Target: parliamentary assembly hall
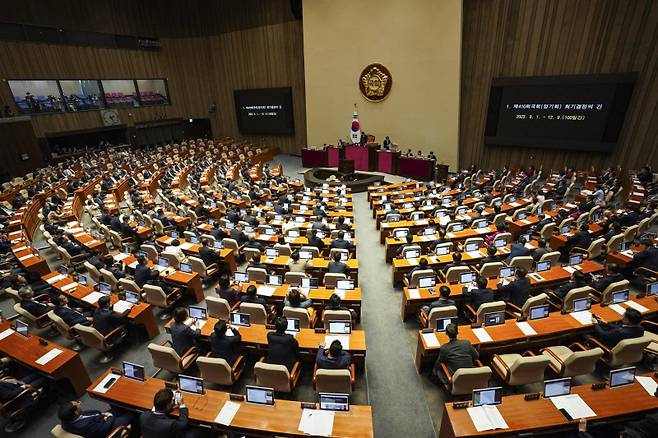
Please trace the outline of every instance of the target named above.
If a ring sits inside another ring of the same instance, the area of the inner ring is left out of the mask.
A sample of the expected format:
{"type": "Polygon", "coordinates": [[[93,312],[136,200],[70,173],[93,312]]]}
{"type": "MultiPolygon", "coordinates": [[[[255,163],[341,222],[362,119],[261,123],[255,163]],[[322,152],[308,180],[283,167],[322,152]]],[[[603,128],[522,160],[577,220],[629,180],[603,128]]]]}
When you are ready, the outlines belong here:
{"type": "Polygon", "coordinates": [[[263,437],[408,438],[658,438],[658,0],[10,0],[0,10],[0,438],[242,438],[263,437]]]}

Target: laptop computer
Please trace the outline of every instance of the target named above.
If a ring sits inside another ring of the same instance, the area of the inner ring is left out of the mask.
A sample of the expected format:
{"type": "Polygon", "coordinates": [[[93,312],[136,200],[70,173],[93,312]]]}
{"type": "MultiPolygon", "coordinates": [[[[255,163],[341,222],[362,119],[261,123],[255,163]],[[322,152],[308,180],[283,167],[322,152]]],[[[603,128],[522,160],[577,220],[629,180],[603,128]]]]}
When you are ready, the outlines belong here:
{"type": "Polygon", "coordinates": [[[145,368],[141,365],[125,361],[123,361],[122,364],[123,375],[126,377],[134,380],[143,381],[145,380],[145,368]]]}
{"type": "Polygon", "coordinates": [[[544,397],[547,398],[565,395],[570,394],[572,385],[570,376],[565,378],[553,379],[544,381],[544,397]]]}
{"type": "Polygon", "coordinates": [[[493,387],[489,388],[485,388],[475,389],[472,392],[472,403],[474,407],[485,405],[496,405],[502,403],[502,387],[493,387]]]}
{"type": "Polygon", "coordinates": [[[329,393],[318,393],[319,401],[319,406],[321,410],[345,412],[349,411],[349,394],[329,393]]]}

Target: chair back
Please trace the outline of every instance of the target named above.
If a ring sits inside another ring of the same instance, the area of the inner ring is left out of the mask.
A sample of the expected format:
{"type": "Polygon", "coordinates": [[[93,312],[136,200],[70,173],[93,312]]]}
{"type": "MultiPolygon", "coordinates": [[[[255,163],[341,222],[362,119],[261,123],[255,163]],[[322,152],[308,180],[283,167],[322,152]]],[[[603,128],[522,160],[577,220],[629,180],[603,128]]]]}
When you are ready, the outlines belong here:
{"type": "Polygon", "coordinates": [[[316,393],[329,393],[352,394],[352,386],[351,381],[352,377],[349,369],[317,369],[315,374],[316,388],[316,393]]]}
{"type": "Polygon", "coordinates": [[[578,299],[588,298],[593,291],[593,289],[589,286],[585,286],[581,287],[572,289],[567,293],[563,299],[562,309],[567,312],[571,312],[573,309],[573,302],[578,299]]]}
{"type": "Polygon", "coordinates": [[[590,260],[597,258],[603,254],[603,248],[605,244],[605,239],[602,237],[595,240],[591,243],[587,249],[587,258],[590,260]]]}
{"type": "Polygon", "coordinates": [[[243,253],[245,257],[246,260],[251,261],[254,257],[255,256],[261,257],[261,252],[258,248],[254,248],[247,247],[243,248],[243,253]]]}
{"type": "Polygon", "coordinates": [[[608,285],[601,295],[601,302],[608,305],[612,300],[612,294],[619,291],[629,289],[630,287],[630,282],[624,279],[620,281],[611,283],[612,284],[608,285]]]}
{"type": "Polygon", "coordinates": [[[294,318],[300,320],[300,328],[310,328],[311,322],[309,314],[307,310],[303,308],[285,306],[283,309],[283,315],[287,318],[294,318]]]}
{"type": "Polygon", "coordinates": [[[144,251],[147,255],[148,259],[152,261],[153,263],[157,263],[159,255],[158,254],[157,248],[153,245],[145,244],[140,245],[140,250],[144,251]]]}
{"type": "Polygon", "coordinates": [[[447,242],[438,244],[437,245],[435,248],[435,254],[438,255],[441,250],[438,248],[443,248],[447,247],[449,250],[447,251],[451,252],[452,251],[453,243],[451,242],[447,242]]]}
{"type": "Polygon", "coordinates": [[[491,368],[487,365],[482,367],[464,368],[458,368],[452,376],[450,387],[450,391],[451,395],[470,395],[474,389],[481,388],[485,388],[489,386],[489,382],[492,372],[491,368]]]}
{"type": "Polygon", "coordinates": [[[606,244],[606,249],[607,253],[612,253],[619,252],[621,249],[621,244],[623,243],[624,239],[624,233],[620,233],[615,235],[614,235],[610,238],[606,244]]]}
{"type": "Polygon", "coordinates": [[[512,242],[512,234],[508,232],[503,232],[496,235],[495,240],[505,239],[506,246],[512,242]]]}
{"type": "Polygon", "coordinates": [[[176,255],[171,253],[165,252],[164,251],[160,253],[160,257],[165,258],[167,261],[169,266],[172,267],[177,270],[180,268],[180,262],[176,255]]]}
{"type": "Polygon", "coordinates": [[[611,350],[610,357],[607,364],[611,367],[616,367],[624,365],[632,365],[641,361],[643,357],[643,353],[645,349],[651,342],[651,338],[647,336],[628,339],[624,339],[617,343],[611,350]]]}
{"type": "Polygon", "coordinates": [[[544,376],[545,370],[550,361],[548,357],[541,355],[542,356],[521,357],[510,366],[510,373],[508,377],[508,384],[512,386],[523,385],[540,382],[544,380],[544,376]]]}
{"type": "Polygon", "coordinates": [[[550,261],[552,267],[558,264],[561,253],[558,251],[553,251],[542,255],[539,261],[541,262],[546,261],[550,261]]]}
{"type": "Polygon", "coordinates": [[[330,260],[333,260],[334,254],[337,253],[341,254],[341,256],[342,258],[342,254],[346,254],[348,259],[349,257],[349,250],[340,248],[332,248],[330,251],[329,258],[330,256],[330,260]]]}
{"type": "Polygon", "coordinates": [[[74,336],[71,331],[71,327],[67,325],[65,321],[57,315],[55,314],[54,310],[50,310],[47,315],[53,323],[55,327],[61,335],[68,339],[74,339],[74,336]]]}
{"type": "Polygon", "coordinates": [[[95,283],[99,283],[101,280],[101,274],[95,266],[94,266],[90,263],[86,261],[83,264],[92,279],[95,283]]]}
{"type": "Polygon", "coordinates": [[[239,305],[239,311],[250,315],[250,324],[267,324],[267,313],[265,308],[262,304],[254,303],[246,303],[244,302],[239,305]]]}
{"type": "Polygon", "coordinates": [[[277,392],[283,392],[288,393],[292,391],[292,388],[290,374],[286,366],[277,364],[271,364],[263,362],[257,362],[254,366],[254,372],[256,383],[256,385],[266,387],[272,388],[277,392]]]}
{"type": "Polygon", "coordinates": [[[478,248],[482,248],[485,246],[485,242],[483,238],[479,237],[473,237],[465,240],[464,244],[464,248],[469,245],[472,244],[476,243],[478,244],[478,248]]]}
{"type": "Polygon", "coordinates": [[[558,225],[553,222],[552,222],[545,224],[542,228],[539,233],[541,237],[542,238],[548,241],[549,241],[553,232],[556,228],[557,226],[558,225]]]}
{"type": "Polygon", "coordinates": [[[348,310],[325,310],[323,313],[323,320],[324,326],[328,331],[329,325],[329,321],[351,321],[352,319],[351,312],[348,310]]]}
{"type": "Polygon", "coordinates": [[[531,256],[517,256],[513,257],[508,266],[517,268],[522,267],[528,271],[531,271],[533,266],[534,260],[531,256]]]}
{"type": "Polygon", "coordinates": [[[501,225],[505,223],[506,221],[507,214],[505,213],[500,213],[496,215],[495,214],[493,221],[494,225],[501,225]]]}
{"type": "Polygon", "coordinates": [[[52,436],[56,438],[85,438],[82,436],[78,435],[65,431],[60,424],[56,424],[51,431],[52,436]]]}
{"type": "Polygon", "coordinates": [[[470,268],[467,266],[456,266],[454,267],[450,267],[447,271],[445,275],[446,279],[446,282],[451,283],[456,283],[459,281],[461,274],[470,272],[470,268]]]}
{"type": "Polygon", "coordinates": [[[476,324],[484,324],[484,318],[485,314],[493,312],[506,311],[506,303],[503,301],[494,301],[496,302],[485,303],[481,304],[477,310],[476,319],[476,324]]]}
{"type": "Polygon", "coordinates": [[[280,244],[278,243],[274,245],[274,248],[278,250],[278,254],[282,256],[290,256],[292,251],[290,245],[286,244],[280,244]]]}
{"type": "Polygon", "coordinates": [[[342,273],[326,273],[323,278],[323,283],[326,289],[335,289],[338,280],[345,280],[347,279],[347,275],[342,273]]]}
{"type": "Polygon", "coordinates": [[[314,246],[302,246],[300,249],[300,251],[307,251],[312,253],[313,258],[318,258],[320,257],[320,253],[318,248],[314,246]]]}
{"type": "Polygon", "coordinates": [[[169,307],[166,294],[161,287],[153,285],[145,284],[143,288],[145,294],[145,298],[146,302],[150,304],[161,308],[165,308],[169,307]]]}
{"type": "Polygon", "coordinates": [[[90,326],[80,325],[82,324],[76,324],[73,328],[78,334],[81,343],[88,347],[96,349],[102,351],[107,351],[109,348],[100,332],[94,328],[90,326]]]}
{"type": "Polygon", "coordinates": [[[183,371],[181,367],[181,361],[180,357],[173,348],[157,344],[149,343],[148,348],[151,355],[154,367],[163,369],[171,372],[175,374],[182,373],[183,371]]]}
{"type": "Polygon", "coordinates": [[[293,286],[300,286],[303,278],[308,278],[308,277],[305,273],[299,272],[286,272],[284,276],[284,283],[289,284],[293,286]]]}
{"type": "Polygon", "coordinates": [[[457,317],[457,310],[456,306],[442,306],[440,307],[436,307],[432,308],[428,316],[428,323],[427,328],[436,328],[436,320],[442,318],[457,317]]]}
{"type": "Polygon", "coordinates": [[[629,242],[634,241],[638,233],[639,225],[632,225],[627,228],[624,232],[624,240],[625,242],[629,242]]]}
{"type": "Polygon", "coordinates": [[[23,309],[20,303],[15,303],[14,305],[14,309],[16,313],[17,313],[22,317],[27,320],[28,324],[33,327],[39,327],[39,325],[38,318],[33,315],[29,312],[27,310],[23,309]]]}
{"type": "Polygon", "coordinates": [[[200,356],[196,360],[196,364],[199,370],[201,378],[206,382],[214,383],[218,385],[229,386],[233,385],[234,382],[232,369],[231,368],[225,359],[200,356]]]}
{"type": "Polygon", "coordinates": [[[406,258],[406,256],[407,252],[416,251],[418,251],[418,254],[421,254],[422,250],[420,246],[421,245],[410,245],[406,247],[405,247],[402,252],[402,257],[405,258],[406,258]]]}
{"type": "Polygon", "coordinates": [[[4,289],[4,292],[12,298],[15,304],[20,303],[21,299],[18,293],[18,291],[12,288],[7,287],[7,288],[4,289]]]}
{"type": "Polygon", "coordinates": [[[490,278],[497,277],[501,268],[505,266],[502,262],[489,262],[484,264],[483,264],[480,270],[480,275],[485,278],[490,278]]]}
{"type": "Polygon", "coordinates": [[[197,273],[203,278],[208,278],[207,267],[201,258],[197,257],[189,256],[188,261],[193,272],[197,273]]]}
{"type": "Polygon", "coordinates": [[[239,251],[239,246],[236,240],[231,238],[222,238],[222,243],[225,248],[232,249],[236,252],[236,255],[239,251]]]}
{"type": "Polygon", "coordinates": [[[572,377],[580,375],[593,373],[595,369],[597,360],[602,357],[604,353],[601,348],[597,347],[590,350],[580,351],[573,352],[573,353],[563,360],[564,363],[560,377],[572,377]]]}
{"type": "Polygon", "coordinates": [[[112,291],[117,291],[118,289],[118,284],[119,284],[117,279],[112,272],[104,268],[100,270],[101,274],[104,282],[108,283],[110,286],[112,291]]]}
{"type": "Polygon", "coordinates": [[[547,303],[548,297],[547,293],[542,293],[535,296],[530,296],[526,301],[522,307],[522,316],[528,318],[531,307],[539,306],[547,303]]]}
{"type": "Polygon", "coordinates": [[[248,281],[253,281],[259,283],[265,283],[267,278],[267,271],[263,268],[258,268],[250,267],[252,268],[247,268],[246,272],[248,276],[248,281]]]}
{"type": "Polygon", "coordinates": [[[133,279],[121,278],[118,283],[124,288],[122,289],[129,291],[141,294],[142,290],[133,279]]]}
{"type": "Polygon", "coordinates": [[[227,321],[230,319],[231,308],[228,301],[224,298],[211,296],[206,296],[206,302],[208,314],[211,317],[227,321]]]}

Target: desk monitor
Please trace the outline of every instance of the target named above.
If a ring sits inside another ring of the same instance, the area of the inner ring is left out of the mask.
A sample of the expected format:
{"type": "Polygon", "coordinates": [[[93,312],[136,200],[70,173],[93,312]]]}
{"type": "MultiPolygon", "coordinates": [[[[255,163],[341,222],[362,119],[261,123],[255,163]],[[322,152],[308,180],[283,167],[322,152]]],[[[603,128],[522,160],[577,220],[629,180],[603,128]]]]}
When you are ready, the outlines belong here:
{"type": "Polygon", "coordinates": [[[245,385],[246,395],[246,401],[250,403],[260,404],[265,405],[274,405],[274,391],[272,388],[268,388],[249,385],[245,385]]]}
{"type": "Polygon", "coordinates": [[[439,218],[446,217],[447,215],[447,214],[446,210],[437,210],[436,212],[436,216],[439,218]]]}
{"type": "Polygon", "coordinates": [[[525,212],[522,211],[517,214],[517,220],[522,221],[520,220],[525,220],[527,216],[526,212],[525,212]]]}
{"type": "Polygon", "coordinates": [[[401,239],[405,238],[408,234],[408,230],[396,230],[394,234],[397,239],[401,239]]]}
{"type": "Polygon", "coordinates": [[[279,252],[278,249],[274,248],[266,248],[266,254],[267,258],[273,259],[278,257],[279,252]]]}
{"type": "Polygon", "coordinates": [[[549,261],[541,261],[536,263],[536,272],[542,272],[550,270],[551,266],[551,262],[549,261]]]}
{"type": "Polygon", "coordinates": [[[77,278],[77,282],[82,285],[86,286],[89,283],[85,274],[78,274],[77,278]]]}
{"type": "Polygon", "coordinates": [[[429,288],[435,286],[436,282],[436,278],[433,276],[429,276],[425,277],[422,277],[418,279],[418,287],[423,288],[429,288]]]}
{"type": "Polygon", "coordinates": [[[318,279],[316,278],[311,278],[305,277],[301,279],[301,287],[307,289],[317,289],[318,287],[318,279]]]}
{"type": "Polygon", "coordinates": [[[248,282],[248,276],[246,272],[242,272],[236,271],[234,274],[234,281],[238,283],[241,283],[248,282]]]}
{"type": "Polygon", "coordinates": [[[543,211],[541,207],[537,207],[536,211],[536,215],[541,215],[543,211]]]}
{"type": "Polygon", "coordinates": [[[140,300],[140,294],[136,292],[130,291],[125,291],[125,300],[131,304],[135,304],[139,302],[140,300]]]}
{"type": "Polygon", "coordinates": [[[63,275],[67,275],[69,271],[69,270],[67,266],[63,264],[61,264],[58,269],[59,273],[63,275]]]}
{"type": "Polygon", "coordinates": [[[407,250],[409,251],[405,251],[405,259],[409,259],[418,258],[420,255],[420,251],[418,250],[407,250]]]}
{"type": "Polygon", "coordinates": [[[471,272],[467,272],[460,274],[460,278],[459,282],[462,284],[466,284],[471,282],[475,280],[475,273],[471,272]]]}
{"type": "Polygon", "coordinates": [[[529,317],[530,320],[533,320],[547,318],[549,315],[549,306],[547,303],[546,305],[534,306],[530,308],[529,317]]]}
{"type": "Polygon", "coordinates": [[[231,317],[230,321],[232,325],[241,326],[250,326],[250,315],[248,314],[236,312],[231,312],[230,317],[231,315],[231,317]]]}
{"type": "Polygon", "coordinates": [[[29,325],[20,320],[16,320],[15,323],[15,332],[25,337],[29,337],[29,325]]]}
{"type": "Polygon", "coordinates": [[[615,370],[611,370],[609,376],[609,384],[610,388],[621,386],[633,383],[635,378],[636,367],[626,367],[615,370]]]}
{"type": "Polygon", "coordinates": [[[437,318],[436,321],[436,330],[439,332],[445,332],[445,329],[446,331],[448,325],[452,323],[456,325],[458,325],[458,317],[448,317],[446,318],[437,318]]]}
{"type": "Polygon", "coordinates": [[[341,262],[345,262],[347,261],[349,257],[349,253],[347,252],[340,252],[340,260],[341,262]]]}
{"type": "Polygon", "coordinates": [[[487,221],[485,220],[481,220],[476,222],[475,222],[473,227],[477,229],[478,228],[488,228],[489,225],[487,221]]]}
{"type": "Polygon", "coordinates": [[[571,255],[569,259],[569,265],[572,266],[581,264],[583,260],[583,256],[581,255],[571,255]]]}
{"type": "Polygon", "coordinates": [[[195,319],[202,320],[206,320],[208,317],[206,308],[198,306],[191,305],[189,306],[188,307],[189,317],[195,319]]]}
{"type": "Polygon", "coordinates": [[[275,220],[279,221],[283,220],[283,215],[281,214],[276,214],[274,217],[275,220]]]}
{"type": "Polygon", "coordinates": [[[461,223],[455,223],[452,225],[451,232],[459,232],[463,230],[464,229],[464,225],[461,223]]]}
{"type": "Polygon", "coordinates": [[[190,236],[189,238],[189,242],[192,244],[198,244],[199,242],[199,238],[196,236],[190,236]]]}
{"type": "Polygon", "coordinates": [[[589,310],[591,307],[591,299],[589,298],[580,298],[582,299],[577,299],[573,300],[573,311],[576,312],[589,310]]]}
{"type": "Polygon", "coordinates": [[[403,209],[413,209],[414,206],[413,203],[408,202],[403,204],[403,209]]]}
{"type": "Polygon", "coordinates": [[[223,249],[224,247],[224,246],[223,242],[216,240],[213,243],[213,247],[216,249],[223,249]]]}
{"type": "Polygon", "coordinates": [[[473,242],[466,245],[465,246],[465,251],[467,252],[478,251],[479,249],[480,248],[478,243],[477,242],[473,242]]]}
{"type": "Polygon", "coordinates": [[[304,205],[300,205],[299,207],[299,211],[303,212],[308,210],[308,206],[304,205]]]}
{"type": "Polygon", "coordinates": [[[561,231],[563,235],[568,235],[570,232],[570,226],[568,225],[566,225],[562,227],[561,231]]]}
{"type": "Polygon", "coordinates": [[[494,201],[494,206],[499,207],[502,205],[502,200],[498,199],[499,200],[494,201]]]}
{"type": "Polygon", "coordinates": [[[149,258],[147,253],[143,251],[138,251],[137,254],[138,258],[140,256],[146,258],[148,261],[148,257],[149,258]]]}
{"type": "Polygon", "coordinates": [[[514,267],[501,267],[499,271],[499,278],[505,278],[510,277],[514,275],[515,269],[514,267]]]}
{"type": "Polygon", "coordinates": [[[99,285],[99,292],[100,292],[107,295],[111,294],[111,287],[109,284],[102,282],[100,282],[99,285]]]}
{"type": "Polygon", "coordinates": [[[168,259],[167,259],[163,257],[159,257],[158,260],[158,265],[165,268],[169,266],[169,264],[168,259]]]}
{"type": "Polygon", "coordinates": [[[424,203],[425,206],[432,206],[433,204],[433,200],[431,199],[426,199],[424,203]]]}
{"type": "Polygon", "coordinates": [[[648,295],[658,295],[658,282],[655,282],[647,284],[646,293],[648,295]]]}
{"type": "Polygon", "coordinates": [[[524,233],[526,234],[521,234],[520,237],[523,237],[525,239],[526,243],[530,243],[532,239],[532,237],[530,233],[524,233]]]}
{"type": "Polygon", "coordinates": [[[336,321],[328,321],[328,332],[331,334],[350,334],[352,329],[351,325],[352,325],[351,321],[341,320],[336,321]]]}
{"type": "Polygon", "coordinates": [[[571,377],[567,377],[565,378],[546,380],[544,382],[544,397],[547,398],[558,396],[566,395],[571,392],[571,377]]]}
{"type": "Polygon", "coordinates": [[[265,228],[265,235],[274,235],[275,233],[275,232],[274,228],[268,227],[269,228],[265,228]]]}
{"type": "MultiPolygon", "coordinates": [[[[131,253],[131,251],[129,247],[127,246],[126,245],[123,249],[123,253],[126,255],[130,255],[131,253]]],[[[62,267],[61,265],[60,268],[62,267]]]]}
{"type": "Polygon", "coordinates": [[[505,312],[503,311],[500,311],[496,312],[486,313],[484,316],[484,323],[485,327],[497,325],[504,324],[505,320],[505,312]]]}
{"type": "Polygon", "coordinates": [[[183,391],[198,394],[204,394],[203,379],[191,376],[182,375],[178,375],[178,386],[181,391],[183,391]]]}
{"type": "Polygon", "coordinates": [[[336,289],[347,290],[353,290],[355,287],[354,281],[349,279],[347,280],[337,280],[336,285],[336,289]]]}
{"type": "Polygon", "coordinates": [[[319,393],[319,406],[321,410],[348,412],[349,410],[349,394],[329,393],[319,393]]]}
{"type": "Polygon", "coordinates": [[[496,405],[502,403],[502,387],[493,387],[489,388],[474,389],[472,392],[472,403],[474,407],[485,405],[496,405]]]}
{"type": "Polygon", "coordinates": [[[299,258],[303,260],[308,260],[313,258],[313,255],[311,251],[301,250],[299,252],[299,258]]]}
{"type": "Polygon", "coordinates": [[[504,239],[498,239],[494,240],[494,247],[498,248],[505,247],[506,245],[506,240],[504,239]]]}
{"type": "Polygon", "coordinates": [[[270,285],[277,286],[281,286],[282,284],[282,276],[280,275],[267,275],[267,284],[270,285]]]}
{"type": "Polygon", "coordinates": [[[128,378],[140,381],[145,381],[145,371],[144,367],[138,364],[133,363],[125,361],[122,362],[123,375],[128,378]]]}
{"type": "Polygon", "coordinates": [[[511,196],[509,197],[507,202],[511,204],[512,203],[516,202],[516,198],[513,196],[511,196]]]}
{"type": "Polygon", "coordinates": [[[292,230],[292,229],[288,231],[288,237],[291,237],[296,238],[300,237],[300,233],[299,230],[292,230]]]}
{"type": "Polygon", "coordinates": [[[436,229],[433,227],[427,227],[429,228],[425,228],[423,232],[424,235],[433,235],[436,233],[436,229]]]}
{"type": "Polygon", "coordinates": [[[458,215],[465,215],[467,213],[468,209],[464,207],[459,207],[461,208],[457,208],[456,213],[458,215]]]}
{"type": "Polygon", "coordinates": [[[234,229],[235,225],[231,222],[226,222],[225,226],[226,226],[227,229],[234,229]]]}
{"type": "Polygon", "coordinates": [[[623,291],[613,292],[612,295],[612,304],[617,304],[625,302],[629,300],[629,290],[621,290],[623,291]]]}
{"type": "Polygon", "coordinates": [[[189,263],[181,262],[180,265],[180,271],[184,272],[185,273],[192,273],[193,271],[191,266],[189,263]]]}
{"type": "Polygon", "coordinates": [[[179,237],[179,233],[176,231],[172,231],[170,235],[171,238],[176,239],[179,237]]]}
{"type": "Polygon", "coordinates": [[[442,205],[446,206],[451,204],[451,199],[447,197],[444,197],[442,200],[442,205]]]}
{"type": "Polygon", "coordinates": [[[390,204],[385,204],[383,205],[383,209],[386,213],[386,211],[390,211],[392,209],[392,205],[390,204]]]}
{"type": "Polygon", "coordinates": [[[632,242],[622,242],[620,246],[620,251],[628,251],[626,250],[630,249],[630,243],[632,242]]]}
{"type": "Polygon", "coordinates": [[[287,322],[287,327],[286,331],[291,332],[299,332],[300,330],[300,320],[297,318],[286,318],[287,322]]]}
{"type": "Polygon", "coordinates": [[[438,245],[435,250],[435,253],[438,255],[446,255],[450,253],[452,244],[447,244],[449,245],[438,245]]]}
{"type": "Polygon", "coordinates": [[[303,223],[305,222],[305,218],[302,216],[296,216],[295,218],[295,222],[298,223],[303,223]]]}

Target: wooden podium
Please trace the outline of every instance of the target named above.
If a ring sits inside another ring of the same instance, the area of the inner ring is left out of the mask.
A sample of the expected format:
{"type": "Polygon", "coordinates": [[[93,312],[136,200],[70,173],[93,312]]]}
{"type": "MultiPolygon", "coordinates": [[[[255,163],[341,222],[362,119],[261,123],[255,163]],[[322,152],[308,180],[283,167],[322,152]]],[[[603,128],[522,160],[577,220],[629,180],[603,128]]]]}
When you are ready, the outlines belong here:
{"type": "Polygon", "coordinates": [[[338,171],[339,173],[344,174],[349,174],[354,173],[355,169],[355,164],[354,160],[342,159],[339,162],[338,171]]]}

